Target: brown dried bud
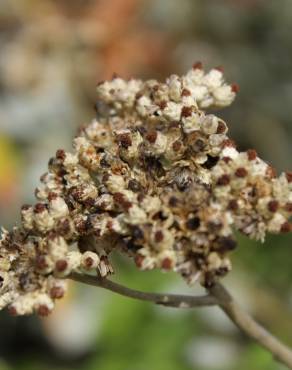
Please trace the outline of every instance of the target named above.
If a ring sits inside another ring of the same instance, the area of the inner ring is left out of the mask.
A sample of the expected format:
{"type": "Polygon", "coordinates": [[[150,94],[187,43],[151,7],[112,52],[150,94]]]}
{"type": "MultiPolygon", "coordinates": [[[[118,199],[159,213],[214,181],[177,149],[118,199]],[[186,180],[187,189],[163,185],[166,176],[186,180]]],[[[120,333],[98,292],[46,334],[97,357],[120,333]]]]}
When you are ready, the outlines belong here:
{"type": "Polygon", "coordinates": [[[161,267],[166,270],[170,270],[173,266],[173,261],[169,258],[165,258],[162,260],[161,267]]]}
{"type": "Polygon", "coordinates": [[[26,204],[24,204],[23,206],[22,204],[21,211],[26,211],[30,209],[32,207],[30,205],[26,204]]]}
{"type": "Polygon", "coordinates": [[[64,295],[65,293],[63,288],[59,286],[55,286],[51,288],[50,293],[50,297],[53,299],[61,299],[64,295]]]}
{"type": "Polygon", "coordinates": [[[243,178],[247,176],[248,175],[248,171],[243,167],[241,167],[237,169],[236,168],[235,175],[236,176],[239,178],[243,178]]]}
{"type": "Polygon", "coordinates": [[[224,162],[228,164],[228,163],[232,161],[232,158],[228,157],[229,156],[224,156],[222,159],[224,162]]]}
{"type": "Polygon", "coordinates": [[[237,94],[240,90],[240,88],[238,84],[237,83],[233,83],[231,86],[232,93],[233,92],[237,94]]]}
{"type": "Polygon", "coordinates": [[[268,206],[268,210],[273,213],[274,213],[278,210],[279,206],[279,202],[275,200],[271,200],[270,202],[269,200],[268,206]]]}
{"type": "Polygon", "coordinates": [[[192,115],[193,109],[191,106],[183,106],[181,112],[181,117],[188,117],[192,115]]]}
{"type": "Polygon", "coordinates": [[[178,199],[176,197],[172,196],[171,196],[169,200],[169,206],[172,207],[176,207],[178,204],[178,199]]]}
{"type": "Polygon", "coordinates": [[[17,310],[16,310],[15,306],[11,305],[8,307],[8,312],[10,316],[17,316],[18,314],[17,310]]]}
{"type": "Polygon", "coordinates": [[[218,124],[216,133],[218,134],[222,134],[226,132],[227,131],[227,127],[225,123],[223,121],[219,121],[218,124]]]}
{"type": "Polygon", "coordinates": [[[40,316],[45,317],[49,315],[51,311],[50,310],[48,307],[49,306],[44,305],[40,305],[37,309],[37,314],[40,316]]]}
{"type": "Polygon", "coordinates": [[[132,145],[132,140],[130,134],[126,134],[127,133],[123,134],[119,134],[117,138],[120,145],[122,147],[126,149],[132,145]]]}
{"type": "Polygon", "coordinates": [[[224,71],[224,67],[220,65],[218,66],[217,66],[213,69],[217,70],[218,70],[218,71],[223,73],[224,71]]]}
{"type": "Polygon", "coordinates": [[[235,142],[231,139],[227,139],[223,141],[222,146],[223,148],[230,147],[236,148],[236,146],[235,142]]]}
{"type": "Polygon", "coordinates": [[[275,168],[271,166],[268,166],[268,167],[266,171],[266,175],[267,177],[272,179],[273,178],[277,177],[277,172],[275,168]]]}
{"type": "Polygon", "coordinates": [[[285,222],[281,227],[281,232],[283,233],[287,233],[291,231],[292,229],[292,227],[290,223],[289,222],[285,222]]]}
{"type": "Polygon", "coordinates": [[[286,172],[285,174],[288,182],[291,183],[292,181],[292,172],[286,172]]]}
{"type": "Polygon", "coordinates": [[[126,210],[128,210],[131,206],[132,208],[132,203],[127,200],[123,193],[122,193],[116,192],[118,193],[114,193],[113,196],[114,202],[120,205],[120,206],[126,210]]]}
{"type": "Polygon", "coordinates": [[[158,104],[161,110],[164,110],[167,106],[167,101],[163,100],[164,101],[159,102],[159,104],[158,104]]]}
{"type": "Polygon", "coordinates": [[[162,231],[160,230],[158,231],[156,231],[154,236],[155,242],[159,243],[163,241],[164,237],[164,235],[162,231]]]}
{"type": "Polygon", "coordinates": [[[252,161],[256,159],[257,157],[257,153],[254,149],[250,149],[248,150],[247,151],[247,155],[249,160],[252,161]]]}
{"type": "Polygon", "coordinates": [[[222,186],[227,186],[230,182],[230,176],[226,174],[222,175],[219,179],[218,178],[217,185],[222,186]]]}
{"type": "Polygon", "coordinates": [[[89,257],[87,257],[84,262],[85,262],[85,267],[89,269],[93,266],[94,262],[93,258],[89,257]]]}
{"type": "Polygon", "coordinates": [[[190,96],[191,94],[191,93],[188,89],[184,88],[183,87],[181,94],[181,96],[190,96]]]}
{"type": "Polygon", "coordinates": [[[47,208],[46,204],[42,203],[37,203],[34,207],[34,213],[38,214],[44,212],[47,208]]]}
{"type": "Polygon", "coordinates": [[[136,266],[139,268],[141,268],[144,260],[145,258],[145,257],[139,254],[137,254],[134,259],[135,261],[136,266]]]}
{"type": "Polygon", "coordinates": [[[68,262],[66,260],[62,260],[63,259],[56,261],[56,262],[55,266],[57,271],[59,272],[63,272],[67,269],[68,265],[68,262]]]}
{"type": "Polygon", "coordinates": [[[193,69],[203,69],[203,65],[202,62],[199,61],[193,64],[193,69]]]}
{"type": "Polygon", "coordinates": [[[151,131],[149,131],[146,135],[145,137],[147,141],[148,141],[152,144],[154,144],[156,142],[157,136],[157,134],[158,136],[157,131],[153,130],[151,131]]]}
{"type": "Polygon", "coordinates": [[[56,154],[56,158],[62,161],[64,161],[66,157],[65,151],[62,149],[58,149],[60,150],[57,150],[56,154]]]}
{"type": "Polygon", "coordinates": [[[285,210],[290,213],[292,213],[292,202],[288,202],[285,206],[285,210]]]}
{"type": "Polygon", "coordinates": [[[57,194],[53,192],[49,192],[48,195],[48,200],[50,201],[54,200],[58,198],[58,195],[57,194]]]}
{"type": "Polygon", "coordinates": [[[239,207],[238,204],[237,200],[233,199],[232,201],[231,199],[228,205],[228,209],[234,211],[238,210],[239,207]]]}

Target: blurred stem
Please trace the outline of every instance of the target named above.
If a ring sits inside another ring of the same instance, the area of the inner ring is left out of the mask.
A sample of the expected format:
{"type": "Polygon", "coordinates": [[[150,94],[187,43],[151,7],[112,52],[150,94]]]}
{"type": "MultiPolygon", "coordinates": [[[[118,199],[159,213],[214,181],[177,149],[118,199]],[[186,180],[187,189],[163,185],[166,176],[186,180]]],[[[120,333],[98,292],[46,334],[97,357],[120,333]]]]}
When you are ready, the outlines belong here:
{"type": "Polygon", "coordinates": [[[82,283],[103,288],[124,296],[170,307],[183,308],[188,308],[210,306],[216,305],[220,307],[237,327],[248,336],[256,341],[273,355],[275,359],[285,365],[292,370],[292,350],[282,343],[259,324],[247,313],[241,308],[224,286],[218,283],[209,289],[209,294],[202,296],[177,295],[173,294],[163,294],[143,292],[131,289],[102,277],[76,273],[72,273],[68,278],[82,283]]]}
{"type": "Polygon", "coordinates": [[[248,336],[252,338],[273,355],[275,359],[285,365],[290,369],[292,369],[292,353],[291,349],[277,339],[253,319],[249,314],[245,312],[233,298],[224,286],[218,283],[209,290],[210,294],[217,299],[218,305],[238,328],[248,336]]]}
{"type": "Polygon", "coordinates": [[[217,299],[211,295],[197,296],[183,295],[165,294],[151,293],[134,290],[104,278],[97,276],[87,275],[76,273],[72,273],[69,277],[73,280],[86,284],[103,288],[124,296],[136,299],[150,302],[170,307],[185,308],[208,306],[217,305],[217,299]]]}

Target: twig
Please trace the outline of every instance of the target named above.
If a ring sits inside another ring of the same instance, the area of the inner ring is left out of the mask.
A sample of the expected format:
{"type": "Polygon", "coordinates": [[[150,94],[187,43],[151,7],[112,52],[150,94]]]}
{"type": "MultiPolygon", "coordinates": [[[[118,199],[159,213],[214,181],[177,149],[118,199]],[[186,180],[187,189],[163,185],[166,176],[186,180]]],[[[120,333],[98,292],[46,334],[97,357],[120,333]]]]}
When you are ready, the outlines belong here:
{"type": "Polygon", "coordinates": [[[291,349],[282,343],[259,324],[247,313],[239,306],[224,286],[218,283],[213,287],[209,289],[209,294],[202,296],[177,295],[173,294],[163,294],[143,292],[135,290],[129,288],[101,277],[81,274],[77,273],[73,273],[68,277],[74,280],[86,284],[103,288],[124,296],[170,307],[183,308],[188,308],[210,306],[219,306],[239,329],[248,336],[253,339],[266,349],[280,362],[292,370],[292,353],[291,349]]]}
{"type": "Polygon", "coordinates": [[[226,288],[219,283],[209,290],[211,295],[217,299],[220,307],[237,327],[248,336],[252,338],[273,355],[275,359],[287,366],[290,369],[292,369],[292,353],[291,349],[281,342],[259,324],[247,313],[243,310],[226,289],[226,288]]]}
{"type": "Polygon", "coordinates": [[[183,295],[165,294],[151,293],[134,290],[109,280],[108,279],[95,276],[79,274],[80,273],[72,273],[69,277],[73,280],[86,284],[95,286],[103,288],[124,296],[140,300],[151,302],[162,305],[170,307],[183,308],[187,308],[209,306],[213,306],[218,304],[217,299],[211,295],[197,296],[183,295]]]}

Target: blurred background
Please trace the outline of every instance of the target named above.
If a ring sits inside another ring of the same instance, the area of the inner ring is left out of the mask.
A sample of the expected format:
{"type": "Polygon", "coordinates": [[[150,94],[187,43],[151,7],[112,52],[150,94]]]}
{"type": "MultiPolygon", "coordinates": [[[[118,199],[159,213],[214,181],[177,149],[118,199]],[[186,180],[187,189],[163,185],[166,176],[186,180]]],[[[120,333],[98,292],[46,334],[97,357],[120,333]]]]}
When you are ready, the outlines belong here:
{"type": "MultiPolygon", "coordinates": [[[[260,0],[0,0],[0,224],[10,227],[19,220],[18,210],[21,204],[33,201],[33,191],[46,167],[48,158],[59,148],[70,149],[71,141],[77,127],[94,117],[95,87],[98,81],[108,78],[115,72],[124,77],[154,78],[163,79],[170,73],[183,73],[196,61],[201,60],[207,68],[223,65],[228,81],[239,83],[241,90],[235,104],[219,114],[228,121],[232,137],[238,142],[241,149],[255,147],[263,158],[280,170],[292,168],[292,0],[265,1],[260,0]]],[[[72,283],[69,294],[58,306],[54,314],[46,319],[9,317],[6,312],[0,312],[0,370],[67,370],[72,369],[103,370],[279,370],[284,368],[274,362],[271,355],[243,336],[216,308],[200,309],[191,311],[162,308],[120,297],[108,292],[72,283]]],[[[270,330],[292,346],[292,236],[287,235],[279,237],[269,237],[264,246],[239,236],[240,246],[233,256],[234,271],[224,282],[245,308],[270,330]]],[[[119,259],[116,263],[119,281],[142,290],[193,293],[176,275],[155,272],[139,273],[125,260],[119,259]]]]}

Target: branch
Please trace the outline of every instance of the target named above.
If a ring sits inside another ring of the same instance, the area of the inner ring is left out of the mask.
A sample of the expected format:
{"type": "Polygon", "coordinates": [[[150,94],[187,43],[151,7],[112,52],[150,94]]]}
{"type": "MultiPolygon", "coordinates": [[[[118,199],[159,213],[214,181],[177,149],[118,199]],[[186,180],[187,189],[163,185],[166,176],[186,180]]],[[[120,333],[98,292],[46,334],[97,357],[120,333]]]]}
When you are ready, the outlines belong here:
{"type": "Polygon", "coordinates": [[[119,284],[111,281],[107,279],[96,276],[87,275],[76,273],[72,273],[69,277],[70,279],[86,284],[103,288],[124,296],[144,301],[152,302],[158,304],[170,307],[183,308],[188,308],[208,306],[213,306],[218,304],[217,299],[211,296],[212,295],[198,296],[180,295],[151,293],[134,290],[119,284]]]}
{"type": "Polygon", "coordinates": [[[196,296],[152,293],[137,291],[106,279],[99,276],[93,276],[76,273],[72,273],[68,278],[82,283],[103,288],[124,296],[170,307],[183,308],[192,308],[197,307],[212,306],[216,305],[220,307],[237,327],[248,336],[252,338],[271,353],[277,360],[285,365],[292,370],[292,351],[286,345],[282,343],[259,324],[247,313],[239,306],[224,286],[218,283],[213,287],[209,289],[209,294],[204,296],[196,296]]]}
{"type": "Polygon", "coordinates": [[[242,309],[226,289],[225,287],[218,283],[213,288],[209,289],[210,294],[218,300],[218,304],[235,325],[248,336],[252,338],[271,353],[277,360],[285,365],[290,369],[292,369],[292,353],[291,349],[277,339],[253,319],[249,314],[242,310],[242,309]]]}

